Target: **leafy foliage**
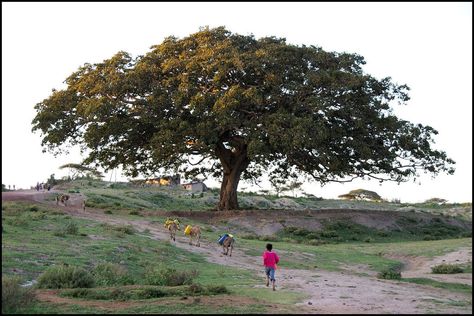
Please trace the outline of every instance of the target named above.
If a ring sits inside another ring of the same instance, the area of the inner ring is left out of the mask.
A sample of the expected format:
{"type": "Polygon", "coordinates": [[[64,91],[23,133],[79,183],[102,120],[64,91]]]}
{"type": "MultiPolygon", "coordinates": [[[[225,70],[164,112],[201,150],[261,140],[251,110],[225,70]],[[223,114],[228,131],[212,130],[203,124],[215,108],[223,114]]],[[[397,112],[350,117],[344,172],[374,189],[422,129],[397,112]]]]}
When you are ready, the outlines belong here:
{"type": "Polygon", "coordinates": [[[82,177],[86,176],[90,178],[102,178],[103,176],[100,172],[93,168],[80,164],[73,163],[69,163],[58,167],[61,169],[68,168],[74,172],[72,179],[76,179],[78,177],[82,177]]]}
{"type": "Polygon", "coordinates": [[[34,291],[30,288],[25,288],[20,286],[21,279],[17,276],[12,276],[2,275],[2,314],[6,314],[17,313],[27,306],[31,304],[34,300],[34,291]]]}
{"type": "Polygon", "coordinates": [[[392,267],[388,269],[382,271],[377,274],[377,277],[382,279],[399,280],[401,279],[401,272],[399,268],[399,267],[392,267]]]}
{"type": "Polygon", "coordinates": [[[362,189],[355,189],[357,190],[352,190],[348,193],[346,194],[340,195],[337,197],[345,198],[351,200],[364,200],[364,199],[368,200],[381,201],[382,199],[376,192],[362,189]]]}
{"type": "Polygon", "coordinates": [[[462,266],[454,264],[441,264],[431,268],[433,274],[449,274],[462,273],[464,272],[462,266]]]}

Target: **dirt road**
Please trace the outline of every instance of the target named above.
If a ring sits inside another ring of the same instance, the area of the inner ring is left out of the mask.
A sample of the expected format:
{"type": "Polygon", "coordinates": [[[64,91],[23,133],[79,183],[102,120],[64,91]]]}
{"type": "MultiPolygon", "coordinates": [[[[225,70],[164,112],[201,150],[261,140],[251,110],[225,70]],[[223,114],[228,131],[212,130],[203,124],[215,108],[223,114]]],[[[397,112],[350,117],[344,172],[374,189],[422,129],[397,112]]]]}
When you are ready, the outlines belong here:
{"type": "MultiPolygon", "coordinates": [[[[424,314],[428,313],[443,314],[472,314],[472,301],[470,296],[441,289],[404,282],[378,279],[374,276],[362,276],[346,272],[332,272],[319,269],[303,270],[280,268],[277,272],[277,290],[290,290],[304,293],[309,297],[297,305],[301,307],[301,313],[316,313],[389,314],[393,313],[408,314],[424,314]],[[459,302],[469,302],[459,306],[459,302]]],[[[201,247],[191,246],[185,236],[177,236],[175,245],[186,250],[202,254],[209,262],[228,265],[258,273],[261,271],[262,281],[261,290],[272,290],[265,287],[261,258],[246,255],[242,249],[235,248],[232,257],[221,255],[221,249],[215,242],[201,241],[201,247]]],[[[103,213],[103,210],[87,209],[85,213],[80,207],[81,196],[72,196],[70,206],[60,206],[71,216],[119,225],[131,225],[139,231],[149,230],[152,238],[158,240],[169,240],[169,234],[162,225],[157,225],[145,220],[130,220],[114,218],[103,213]]],[[[402,277],[426,277],[430,271],[426,269],[435,262],[455,263],[471,261],[472,255],[472,249],[460,249],[454,253],[427,261],[420,258],[399,258],[405,260],[408,270],[402,272],[402,277]]],[[[26,190],[2,193],[2,200],[27,200],[51,204],[56,207],[53,202],[43,201],[47,193],[26,190]]],[[[457,280],[462,283],[473,284],[469,275],[469,280],[457,280]]],[[[452,281],[449,277],[443,276],[445,282],[452,281]]]]}

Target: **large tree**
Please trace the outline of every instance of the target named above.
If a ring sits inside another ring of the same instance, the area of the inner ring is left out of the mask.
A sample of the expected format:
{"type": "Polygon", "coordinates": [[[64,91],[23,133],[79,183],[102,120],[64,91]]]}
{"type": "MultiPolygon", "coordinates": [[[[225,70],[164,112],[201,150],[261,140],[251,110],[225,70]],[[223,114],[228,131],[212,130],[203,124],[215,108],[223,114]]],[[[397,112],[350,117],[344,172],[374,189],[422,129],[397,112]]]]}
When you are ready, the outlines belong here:
{"type": "Polygon", "coordinates": [[[284,38],[268,37],[256,39],[251,35],[234,34],[222,27],[212,29],[206,28],[185,38],[168,37],[145,55],[134,58],[122,51],[101,63],[84,65],[66,79],[67,88],[56,92],[35,106],[37,113],[33,121],[33,131],[42,131],[42,144],[46,150],[59,154],[70,145],[80,145],[86,155],[83,163],[99,165],[107,170],[121,166],[128,176],[147,175],[162,170],[182,172],[186,177],[200,174],[222,178],[218,210],[238,209],[237,189],[240,179],[257,179],[264,174],[276,181],[305,177],[324,184],[330,181],[350,181],[356,178],[373,178],[383,181],[403,182],[416,177],[421,169],[436,175],[440,172],[454,173],[453,162],[444,152],[432,149],[433,137],[438,132],[431,127],[408,122],[395,116],[391,107],[393,102],[404,103],[409,100],[407,86],[393,83],[390,77],[377,79],[362,71],[363,57],[357,54],[328,52],[319,47],[287,44],[284,38]]]}

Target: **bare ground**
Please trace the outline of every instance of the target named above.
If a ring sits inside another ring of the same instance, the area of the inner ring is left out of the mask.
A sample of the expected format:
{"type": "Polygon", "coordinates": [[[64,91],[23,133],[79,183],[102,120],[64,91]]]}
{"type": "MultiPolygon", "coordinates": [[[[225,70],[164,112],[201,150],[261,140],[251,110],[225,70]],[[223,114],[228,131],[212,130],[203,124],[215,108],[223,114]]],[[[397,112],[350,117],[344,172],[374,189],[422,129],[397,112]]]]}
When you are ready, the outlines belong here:
{"type": "MultiPolygon", "coordinates": [[[[343,272],[332,272],[319,269],[301,270],[281,268],[277,269],[277,290],[288,290],[305,293],[309,298],[297,304],[300,313],[361,314],[379,314],[383,313],[418,314],[434,313],[439,314],[472,314],[472,298],[468,295],[411,283],[377,279],[366,267],[359,265],[343,272]],[[360,276],[359,272],[366,272],[368,276],[360,276]],[[463,306],[458,306],[460,302],[468,302],[463,306]]],[[[430,267],[440,263],[462,263],[472,261],[472,249],[462,248],[437,258],[411,257],[398,257],[397,259],[405,263],[405,270],[401,272],[403,277],[418,277],[431,278],[446,282],[457,282],[472,285],[472,274],[452,275],[432,275],[430,267]]],[[[256,286],[264,290],[272,290],[265,287],[260,257],[246,255],[242,249],[235,249],[232,257],[222,255],[215,242],[201,241],[201,247],[190,246],[184,236],[177,236],[175,246],[201,254],[210,262],[258,272],[262,271],[262,285],[256,286]]],[[[141,220],[129,220],[114,218],[105,214],[102,210],[88,209],[84,212],[80,208],[81,195],[72,195],[70,206],[62,208],[72,216],[120,225],[132,225],[139,231],[149,230],[152,239],[169,240],[169,235],[162,225],[153,224],[145,219],[141,220]]],[[[44,198],[49,193],[26,190],[2,193],[2,200],[26,200],[45,203],[44,198]]],[[[244,218],[240,212],[217,215],[228,217],[230,221],[237,222],[244,226],[246,225],[244,218]]],[[[262,227],[269,233],[280,227],[268,218],[260,220],[262,227]]],[[[53,292],[43,292],[40,298],[51,302],[55,296],[53,292]]],[[[247,221],[253,221],[251,213],[247,213],[247,221]]],[[[206,216],[205,212],[195,212],[201,216],[206,216]]],[[[217,216],[213,212],[214,217],[208,219],[210,223],[217,216]]],[[[46,202],[55,206],[53,202],[46,202]]],[[[288,218],[292,218],[291,213],[288,218]]]]}

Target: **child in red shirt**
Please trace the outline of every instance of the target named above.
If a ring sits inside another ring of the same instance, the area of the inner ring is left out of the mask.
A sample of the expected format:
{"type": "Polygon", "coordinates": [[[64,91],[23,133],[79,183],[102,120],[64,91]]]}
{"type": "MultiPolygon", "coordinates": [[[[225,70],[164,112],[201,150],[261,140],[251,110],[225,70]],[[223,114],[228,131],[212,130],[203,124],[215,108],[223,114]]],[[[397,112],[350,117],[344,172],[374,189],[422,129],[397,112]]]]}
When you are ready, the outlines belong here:
{"type": "Polygon", "coordinates": [[[266,249],[263,254],[263,263],[265,268],[266,280],[266,286],[269,286],[269,280],[272,281],[273,291],[275,291],[275,275],[276,265],[279,261],[279,259],[278,255],[274,252],[272,252],[272,244],[266,244],[266,249]]]}

